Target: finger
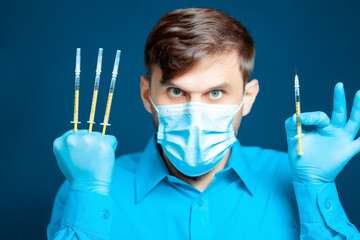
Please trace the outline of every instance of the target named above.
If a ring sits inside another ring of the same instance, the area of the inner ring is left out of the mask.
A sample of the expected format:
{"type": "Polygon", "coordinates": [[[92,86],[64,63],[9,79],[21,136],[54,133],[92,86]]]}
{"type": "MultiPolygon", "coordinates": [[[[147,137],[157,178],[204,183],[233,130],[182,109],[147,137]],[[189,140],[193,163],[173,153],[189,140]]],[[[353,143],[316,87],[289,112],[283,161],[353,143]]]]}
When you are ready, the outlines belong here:
{"type": "Polygon", "coordinates": [[[113,149],[115,151],[117,147],[118,142],[117,141],[116,137],[112,135],[106,135],[102,136],[102,137],[106,143],[110,145],[113,149]]]}
{"type": "Polygon", "coordinates": [[[285,127],[287,136],[289,137],[293,137],[297,135],[297,119],[296,114],[296,113],[292,115],[294,116],[289,117],[285,122],[285,127]]]}
{"type": "Polygon", "coordinates": [[[79,142],[79,138],[80,136],[76,134],[70,134],[72,135],[68,135],[65,139],[64,137],[64,144],[66,144],[68,146],[76,146],[78,143],[79,142]]]}
{"type": "Polygon", "coordinates": [[[112,147],[114,151],[115,152],[118,145],[118,142],[116,138],[115,137],[115,141],[113,143],[112,147]]]}
{"type": "Polygon", "coordinates": [[[63,138],[69,135],[74,133],[73,129],[69,130],[62,135],[61,137],[63,138]]]}
{"type": "Polygon", "coordinates": [[[101,135],[101,133],[96,131],[89,132],[88,129],[81,129],[83,130],[78,130],[76,133],[77,136],[85,136],[83,135],[92,136],[97,136],[101,135]]]}
{"type": "Polygon", "coordinates": [[[55,139],[53,143],[53,149],[58,149],[62,148],[64,140],[68,137],[66,136],[68,136],[74,133],[73,129],[66,131],[62,136],[61,136],[55,139]]]}
{"type": "Polygon", "coordinates": [[[318,128],[322,128],[326,127],[330,124],[330,120],[326,113],[320,111],[317,111],[313,112],[309,112],[301,113],[299,117],[299,120],[301,124],[308,125],[314,125],[318,127],[318,128]]]}
{"type": "Polygon", "coordinates": [[[96,131],[92,131],[91,134],[96,135],[101,135],[103,133],[96,131]]]}
{"type": "Polygon", "coordinates": [[[84,134],[89,133],[88,129],[82,129],[78,130],[75,132],[73,133],[78,134],[84,134]]]}
{"type": "Polygon", "coordinates": [[[53,152],[56,153],[56,151],[62,148],[63,144],[62,138],[60,137],[58,138],[56,138],[53,143],[53,152]]]}
{"type": "Polygon", "coordinates": [[[355,137],[359,130],[360,126],[360,90],[358,90],[355,95],[352,107],[351,114],[349,120],[346,124],[344,130],[353,135],[353,137],[355,137]]]}
{"type": "Polygon", "coordinates": [[[335,85],[334,92],[333,107],[333,111],[331,117],[331,123],[336,127],[344,127],[346,123],[347,117],[346,103],[345,94],[343,83],[340,82],[335,85]]]}

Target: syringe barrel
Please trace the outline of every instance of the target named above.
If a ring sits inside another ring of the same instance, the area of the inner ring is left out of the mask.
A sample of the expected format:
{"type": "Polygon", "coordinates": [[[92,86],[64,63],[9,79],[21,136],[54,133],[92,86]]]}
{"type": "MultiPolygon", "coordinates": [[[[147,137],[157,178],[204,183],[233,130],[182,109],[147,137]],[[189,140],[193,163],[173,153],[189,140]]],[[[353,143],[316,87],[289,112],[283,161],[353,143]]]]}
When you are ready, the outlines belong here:
{"type": "Polygon", "coordinates": [[[77,75],[75,77],[75,90],[79,90],[80,86],[80,77],[81,76],[77,75]]]}
{"type": "Polygon", "coordinates": [[[295,100],[296,102],[300,102],[300,88],[296,87],[295,90],[295,100]]]}
{"type": "Polygon", "coordinates": [[[111,106],[112,104],[113,92],[109,92],[107,103],[106,108],[104,119],[104,122],[103,123],[107,125],[108,123],[109,118],[110,114],[111,106]]]}
{"type": "Polygon", "coordinates": [[[116,82],[116,78],[114,76],[111,80],[111,82],[109,92],[114,92],[116,82]]]}
{"type": "Polygon", "coordinates": [[[99,89],[100,77],[98,74],[95,78],[94,90],[98,90],[99,89]]]}

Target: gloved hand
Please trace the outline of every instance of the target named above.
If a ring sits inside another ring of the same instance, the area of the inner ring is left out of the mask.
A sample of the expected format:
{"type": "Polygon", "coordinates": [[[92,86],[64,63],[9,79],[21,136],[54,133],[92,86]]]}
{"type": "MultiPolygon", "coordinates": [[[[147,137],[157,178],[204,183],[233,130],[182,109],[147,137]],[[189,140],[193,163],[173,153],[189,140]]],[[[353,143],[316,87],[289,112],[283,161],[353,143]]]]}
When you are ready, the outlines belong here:
{"type": "Polygon", "coordinates": [[[296,114],[286,120],[285,125],[287,137],[288,148],[288,152],[290,163],[294,172],[294,180],[305,183],[325,183],[334,181],[336,177],[345,166],[351,158],[360,152],[360,138],[354,140],[359,130],[360,124],[360,91],[357,91],[354,98],[350,119],[347,122],[346,102],[344,88],[342,83],[337,83],[334,90],[333,109],[331,119],[323,112],[319,111],[315,112],[301,113],[299,117],[300,123],[304,125],[316,125],[316,130],[309,132],[302,132],[307,135],[302,137],[302,143],[303,155],[298,155],[298,139],[294,137],[297,133],[297,129],[296,114]]]}
{"type": "Polygon", "coordinates": [[[95,191],[104,194],[108,194],[109,188],[111,181],[111,177],[115,159],[115,152],[117,145],[117,141],[115,137],[110,135],[102,135],[98,132],[93,132],[89,133],[88,130],[79,130],[76,132],[69,130],[60,137],[56,139],[53,144],[53,150],[59,166],[61,170],[72,187],[86,190],[95,191]]]}

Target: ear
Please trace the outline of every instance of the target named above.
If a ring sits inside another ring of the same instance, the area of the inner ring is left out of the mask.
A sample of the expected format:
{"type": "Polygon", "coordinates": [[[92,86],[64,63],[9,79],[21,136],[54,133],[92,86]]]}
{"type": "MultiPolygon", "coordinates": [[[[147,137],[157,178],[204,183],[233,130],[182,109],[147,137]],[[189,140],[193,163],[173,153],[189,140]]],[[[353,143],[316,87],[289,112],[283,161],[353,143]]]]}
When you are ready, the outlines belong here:
{"type": "Polygon", "coordinates": [[[149,113],[153,113],[151,111],[151,103],[149,97],[149,89],[150,85],[149,78],[148,80],[145,76],[141,76],[140,89],[141,97],[145,108],[149,113]]]}
{"type": "Polygon", "coordinates": [[[242,116],[245,116],[249,114],[250,112],[257,95],[259,91],[259,85],[257,80],[255,79],[253,79],[253,80],[247,83],[246,86],[246,96],[243,109],[243,113],[242,116]]]}

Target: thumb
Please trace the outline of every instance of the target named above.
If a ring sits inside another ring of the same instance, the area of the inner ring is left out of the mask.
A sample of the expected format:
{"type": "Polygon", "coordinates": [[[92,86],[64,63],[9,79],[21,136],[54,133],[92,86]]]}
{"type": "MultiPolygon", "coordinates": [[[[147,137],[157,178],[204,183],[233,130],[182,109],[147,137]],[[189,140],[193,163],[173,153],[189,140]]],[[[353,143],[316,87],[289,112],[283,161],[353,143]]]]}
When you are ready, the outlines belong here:
{"type": "Polygon", "coordinates": [[[297,134],[297,120],[296,113],[295,113],[285,121],[285,126],[287,137],[290,138],[295,137],[297,134]]]}

